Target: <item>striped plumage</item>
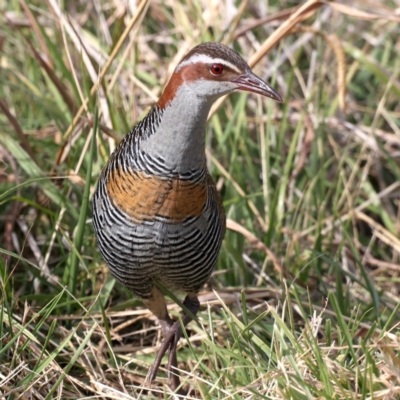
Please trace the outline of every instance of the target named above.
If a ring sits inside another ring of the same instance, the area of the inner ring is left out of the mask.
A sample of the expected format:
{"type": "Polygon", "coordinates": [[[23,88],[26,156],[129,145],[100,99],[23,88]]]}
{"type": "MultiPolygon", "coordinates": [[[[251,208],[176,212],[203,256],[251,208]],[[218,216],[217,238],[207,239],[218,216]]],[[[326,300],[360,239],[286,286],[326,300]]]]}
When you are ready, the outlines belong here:
{"type": "Polygon", "coordinates": [[[93,220],[100,250],[112,273],[116,279],[141,298],[150,298],[152,291],[154,278],[168,288],[182,290],[186,292],[197,292],[207,280],[215,266],[225,230],[225,216],[218,193],[205,165],[201,169],[183,174],[179,174],[168,168],[161,157],[157,159],[147,155],[140,149],[140,142],[155,132],[162,117],[162,111],[156,106],[123,140],[112,155],[100,178],[93,202],[94,210],[93,220]],[[172,196],[176,197],[177,203],[175,208],[168,199],[172,196]]]}
{"type": "MultiPolygon", "coordinates": [[[[163,356],[169,350],[168,368],[171,388],[176,389],[179,385],[179,378],[175,370],[177,366],[176,347],[181,334],[179,321],[173,322],[168,314],[164,297],[158,284],[172,290],[184,291],[187,295],[183,303],[194,316],[200,306],[196,295],[214,269],[225,231],[225,217],[221,201],[206,166],[205,147],[205,136],[207,117],[212,104],[221,96],[239,90],[251,91],[281,101],[280,96],[272,88],[253,73],[239,54],[219,43],[206,43],[193,48],[177,66],[160,99],[150,112],[121,142],[111,156],[100,177],[93,201],[93,220],[99,248],[114,277],[134,293],[142,298],[145,305],[159,318],[164,340],[150,372],[150,380],[154,379],[163,356]]],[[[184,325],[190,321],[190,316],[184,314],[182,320],[184,325]]]]}

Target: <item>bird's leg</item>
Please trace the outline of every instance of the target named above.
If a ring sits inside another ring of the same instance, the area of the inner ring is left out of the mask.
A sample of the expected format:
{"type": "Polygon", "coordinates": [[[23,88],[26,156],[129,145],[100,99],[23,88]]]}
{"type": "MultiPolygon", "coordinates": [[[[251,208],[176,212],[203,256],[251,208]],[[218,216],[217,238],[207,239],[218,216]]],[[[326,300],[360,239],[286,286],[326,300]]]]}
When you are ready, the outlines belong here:
{"type": "Polygon", "coordinates": [[[154,286],[152,290],[151,297],[147,299],[143,299],[144,304],[158,319],[161,326],[162,335],[164,340],[154,362],[150,369],[149,376],[150,382],[154,380],[155,378],[162,359],[171,344],[165,340],[169,335],[170,329],[174,324],[168,313],[164,296],[158,288],[154,286]]]}
{"type": "MultiPolygon", "coordinates": [[[[158,288],[154,287],[151,298],[144,300],[145,305],[158,317],[162,330],[163,337],[164,339],[149,373],[150,382],[154,380],[163,357],[169,349],[170,351],[168,363],[167,367],[169,379],[169,383],[172,390],[175,390],[180,384],[177,368],[177,357],[176,352],[178,342],[181,336],[181,325],[180,321],[173,322],[168,314],[164,297],[158,288]],[[171,370],[175,368],[175,372],[171,370]]],[[[196,314],[199,308],[199,302],[195,293],[189,293],[186,297],[183,303],[188,310],[194,315],[196,314]]],[[[183,327],[193,319],[187,314],[183,314],[182,319],[183,327]]]]}
{"type": "MultiPolygon", "coordinates": [[[[180,382],[179,373],[177,369],[178,364],[177,361],[177,345],[180,338],[181,332],[180,326],[176,331],[172,333],[169,350],[169,355],[167,367],[169,380],[169,385],[174,392],[179,385],[180,387],[180,382]],[[170,371],[173,367],[174,371],[170,371]]],[[[172,331],[175,330],[171,326],[172,331]]]]}
{"type": "MultiPolygon", "coordinates": [[[[169,374],[170,386],[174,391],[180,384],[179,375],[177,369],[177,345],[182,334],[181,324],[179,320],[170,327],[170,331],[169,335],[171,335],[170,343],[170,350],[167,368],[169,374]]],[[[192,314],[194,316],[197,314],[200,304],[196,294],[188,294],[184,300],[183,304],[192,314]]],[[[185,327],[193,318],[184,312],[182,318],[182,323],[185,327]]]]}

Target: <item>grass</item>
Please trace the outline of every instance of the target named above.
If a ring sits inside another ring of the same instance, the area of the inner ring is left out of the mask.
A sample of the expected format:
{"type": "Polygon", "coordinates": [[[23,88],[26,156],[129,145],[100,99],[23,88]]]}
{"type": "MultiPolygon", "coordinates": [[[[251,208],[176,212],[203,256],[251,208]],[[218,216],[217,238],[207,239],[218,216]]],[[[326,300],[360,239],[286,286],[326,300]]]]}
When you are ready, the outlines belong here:
{"type": "MultiPolygon", "coordinates": [[[[0,394],[9,399],[95,398],[114,399],[172,398],[163,368],[153,386],[145,378],[160,343],[160,333],[154,317],[124,288],[113,281],[97,249],[92,226],[90,201],[99,173],[119,140],[148,112],[180,58],[197,43],[215,39],[231,45],[254,65],[255,72],[271,82],[285,98],[282,106],[253,95],[235,94],[218,103],[210,118],[207,142],[208,165],[221,193],[228,218],[228,229],[215,273],[199,295],[202,305],[197,321],[190,324],[180,344],[178,360],[188,399],[400,399],[400,135],[398,29],[397,2],[384,1],[371,7],[367,1],[344,3],[301,3],[305,14],[295,14],[296,1],[244,2],[200,2],[151,2],[129,7],[119,2],[49,2],[0,2],[0,160],[0,253],[0,394]]],[[[171,313],[178,317],[179,307],[171,301],[171,313]]]]}

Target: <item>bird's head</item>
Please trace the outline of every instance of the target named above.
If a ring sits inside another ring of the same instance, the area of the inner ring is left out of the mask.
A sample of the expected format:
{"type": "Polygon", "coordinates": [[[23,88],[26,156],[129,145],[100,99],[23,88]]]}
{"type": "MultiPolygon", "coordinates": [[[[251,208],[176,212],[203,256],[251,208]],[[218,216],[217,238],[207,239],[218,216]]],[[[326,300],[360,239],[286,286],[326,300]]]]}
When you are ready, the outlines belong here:
{"type": "Polygon", "coordinates": [[[189,91],[199,97],[203,97],[207,102],[214,101],[219,97],[237,91],[247,91],[256,93],[273,99],[282,103],[282,97],[269,85],[252,72],[250,68],[240,55],[236,52],[223,44],[212,42],[207,42],[199,45],[192,49],[182,60],[177,66],[158,103],[161,108],[165,108],[176,96],[179,90],[189,91]]]}

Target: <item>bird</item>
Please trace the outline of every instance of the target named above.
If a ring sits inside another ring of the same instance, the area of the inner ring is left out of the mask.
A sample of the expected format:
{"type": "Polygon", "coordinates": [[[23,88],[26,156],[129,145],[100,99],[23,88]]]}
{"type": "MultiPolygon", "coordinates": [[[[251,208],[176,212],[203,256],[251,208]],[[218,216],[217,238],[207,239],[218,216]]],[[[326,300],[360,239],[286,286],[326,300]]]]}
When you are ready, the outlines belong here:
{"type": "Polygon", "coordinates": [[[249,91],[282,102],[281,96],[270,85],[254,74],[240,54],[225,45],[215,42],[207,42],[196,46],[186,54],[176,67],[158,101],[144,118],[125,136],[113,152],[101,173],[93,197],[93,223],[99,249],[112,275],[135,295],[141,298],[144,304],[159,320],[163,341],[148,376],[151,383],[155,378],[164,356],[169,351],[167,368],[170,389],[180,390],[180,380],[177,368],[177,345],[182,333],[180,320],[175,321],[169,316],[162,286],[173,292],[184,292],[186,296],[183,301],[184,309],[181,319],[183,326],[187,325],[200,309],[198,294],[215,268],[225,232],[226,219],[221,199],[207,167],[205,145],[207,117],[213,103],[222,96],[239,91],[249,91]]]}

